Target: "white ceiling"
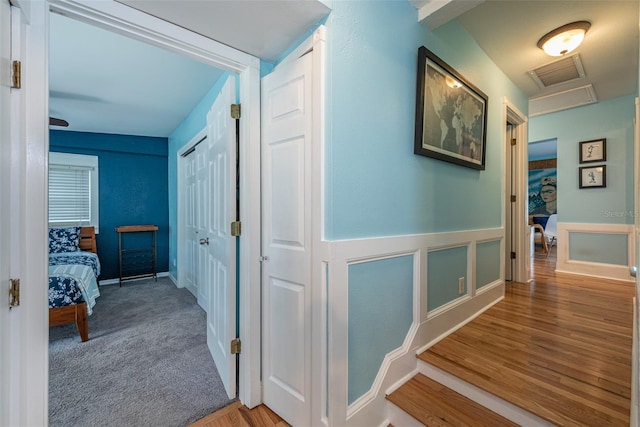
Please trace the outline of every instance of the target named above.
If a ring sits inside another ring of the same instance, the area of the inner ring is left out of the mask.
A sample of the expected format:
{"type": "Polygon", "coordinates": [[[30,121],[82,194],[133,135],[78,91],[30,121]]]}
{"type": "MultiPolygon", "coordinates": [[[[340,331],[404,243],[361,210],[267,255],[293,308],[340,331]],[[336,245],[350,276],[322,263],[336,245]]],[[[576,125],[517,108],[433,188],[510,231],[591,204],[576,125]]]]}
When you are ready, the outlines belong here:
{"type": "Polygon", "coordinates": [[[132,135],[168,137],[221,76],[222,71],[171,52],[55,14],[51,14],[50,25],[50,116],[66,120],[71,124],[65,130],[132,135]]]}
{"type": "Polygon", "coordinates": [[[638,93],[639,14],[640,2],[635,1],[598,0],[541,1],[521,0],[488,0],[457,17],[487,54],[528,97],[536,98],[586,85],[592,83],[598,102],[638,93]],[[586,78],[541,89],[527,72],[559,59],[547,55],[536,46],[539,39],[548,32],[560,26],[579,20],[587,20],[592,24],[581,46],[573,53],[579,53],[586,74],[586,78]]]}
{"type": "MultiPolygon", "coordinates": [[[[164,137],[169,136],[222,75],[222,71],[171,52],[52,13],[50,31],[50,116],[69,121],[69,128],[53,126],[50,129],[164,137]]],[[[273,62],[318,23],[330,10],[318,0],[241,0],[187,0],[135,1],[121,2],[250,54],[268,62],[273,62]]]]}
{"type": "MultiPolygon", "coordinates": [[[[639,1],[553,0],[410,0],[418,9],[423,23],[431,28],[457,17],[485,52],[528,97],[535,98],[564,91],[580,85],[591,84],[599,101],[637,93],[638,79],[639,1]],[[586,73],[585,79],[544,89],[538,87],[527,72],[555,60],[536,47],[537,40],[547,32],[559,26],[577,20],[589,20],[592,26],[578,50],[586,73]]],[[[168,136],[219,78],[221,72],[211,67],[52,13],[50,57],[50,115],[70,121],[69,130],[154,136],[168,136]]],[[[269,62],[277,59],[330,11],[321,0],[143,0],[121,0],[121,2],[204,35],[269,62]]]]}
{"type": "Polygon", "coordinates": [[[322,1],[314,0],[140,0],[117,0],[122,3],[195,32],[271,63],[275,62],[295,41],[301,37],[331,11],[322,1]]]}

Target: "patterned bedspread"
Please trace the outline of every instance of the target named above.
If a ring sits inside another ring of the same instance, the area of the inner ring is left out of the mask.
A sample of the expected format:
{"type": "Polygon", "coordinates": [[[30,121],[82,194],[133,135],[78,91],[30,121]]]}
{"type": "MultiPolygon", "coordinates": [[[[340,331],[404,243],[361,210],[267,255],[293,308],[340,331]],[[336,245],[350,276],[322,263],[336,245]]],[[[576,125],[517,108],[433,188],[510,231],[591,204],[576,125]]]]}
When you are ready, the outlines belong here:
{"type": "Polygon", "coordinates": [[[100,276],[100,263],[97,254],[83,251],[74,251],[76,252],[52,253],[49,254],[49,265],[74,265],[72,264],[86,265],[92,268],[96,278],[100,276]]]}
{"type": "Polygon", "coordinates": [[[100,295],[96,278],[100,271],[100,265],[96,254],[85,252],[74,252],[72,253],[50,254],[49,279],[49,308],[60,307],[79,303],[83,301],[87,302],[87,314],[92,315],[92,309],[95,305],[95,299],[100,295]]]}

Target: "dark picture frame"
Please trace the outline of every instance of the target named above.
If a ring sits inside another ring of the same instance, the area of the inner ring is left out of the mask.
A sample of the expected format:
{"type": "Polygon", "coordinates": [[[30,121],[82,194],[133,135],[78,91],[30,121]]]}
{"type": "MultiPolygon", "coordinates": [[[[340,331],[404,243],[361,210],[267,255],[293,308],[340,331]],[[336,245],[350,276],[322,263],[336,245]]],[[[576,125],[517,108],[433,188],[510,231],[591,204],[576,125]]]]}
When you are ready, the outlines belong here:
{"type": "Polygon", "coordinates": [[[606,165],[599,165],[597,166],[587,166],[579,168],[579,189],[590,188],[606,188],[606,165]]]}
{"type": "Polygon", "coordinates": [[[606,138],[596,139],[597,140],[581,141],[579,144],[579,161],[581,164],[595,162],[606,161],[606,138]]]}
{"type": "Polygon", "coordinates": [[[486,137],[488,96],[480,90],[428,49],[423,46],[418,49],[418,62],[415,131],[414,153],[479,170],[485,170],[486,137]]]}

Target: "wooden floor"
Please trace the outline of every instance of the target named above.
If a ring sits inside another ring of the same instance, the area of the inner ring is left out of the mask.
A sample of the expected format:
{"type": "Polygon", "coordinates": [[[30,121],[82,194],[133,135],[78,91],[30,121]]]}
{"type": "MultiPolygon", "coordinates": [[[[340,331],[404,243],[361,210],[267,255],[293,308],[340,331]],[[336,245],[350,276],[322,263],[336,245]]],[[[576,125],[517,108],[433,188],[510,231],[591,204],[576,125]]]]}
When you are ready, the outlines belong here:
{"type": "Polygon", "coordinates": [[[265,405],[260,405],[255,408],[250,410],[239,402],[236,402],[190,425],[189,427],[291,427],[265,405]]]}
{"type": "Polygon", "coordinates": [[[565,426],[629,426],[632,331],[632,318],[634,285],[629,283],[558,274],[554,273],[555,257],[553,251],[549,259],[536,254],[533,265],[535,279],[531,284],[507,283],[505,299],[419,356],[423,360],[545,419],[553,424],[565,426]]]}
{"type": "Polygon", "coordinates": [[[411,415],[426,426],[433,427],[471,426],[476,427],[515,427],[519,425],[508,420],[460,394],[419,373],[386,398],[407,413],[411,415]]]}

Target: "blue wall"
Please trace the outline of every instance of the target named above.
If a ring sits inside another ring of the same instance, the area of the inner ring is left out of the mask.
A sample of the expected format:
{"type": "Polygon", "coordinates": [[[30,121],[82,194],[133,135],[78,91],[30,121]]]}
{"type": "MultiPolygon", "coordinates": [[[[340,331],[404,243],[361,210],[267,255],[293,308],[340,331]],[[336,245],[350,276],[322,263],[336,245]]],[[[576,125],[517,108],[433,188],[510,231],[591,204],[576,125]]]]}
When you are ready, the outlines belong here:
{"type": "Polygon", "coordinates": [[[348,399],[349,405],[371,388],[379,368],[387,353],[401,346],[413,320],[413,288],[414,256],[402,256],[387,259],[349,265],[348,318],[349,347],[348,352],[348,399]]]}
{"type": "Polygon", "coordinates": [[[502,101],[505,96],[521,111],[528,112],[527,99],[484,53],[461,25],[455,20],[432,33],[418,22],[418,11],[407,1],[335,1],[330,3],[333,10],[325,23],[328,29],[328,74],[326,172],[326,236],[329,240],[484,228],[500,226],[502,206],[501,202],[503,109],[502,101]],[[413,154],[417,63],[417,50],[422,44],[432,51],[488,95],[486,171],[478,171],[413,154]]]}
{"type": "Polygon", "coordinates": [[[99,200],[100,232],[97,238],[98,253],[102,266],[101,280],[118,278],[118,236],[114,228],[121,225],[152,224],[160,226],[157,235],[157,256],[159,272],[169,271],[169,227],[167,156],[168,143],[166,138],[147,137],[62,131],[50,131],[50,151],[94,155],[99,157],[99,176],[100,196],[99,200]]]}
{"type": "MultiPolygon", "coordinates": [[[[328,1],[333,10],[327,19],[327,77],[325,171],[325,239],[332,240],[490,228],[501,226],[504,133],[503,101],[505,97],[526,115],[528,108],[527,98],[486,55],[463,27],[456,20],[432,32],[418,22],[418,11],[407,1],[328,1]],[[417,50],[424,45],[489,96],[487,132],[486,170],[480,171],[413,154],[415,125],[417,65],[417,50]]],[[[366,345],[371,319],[378,319],[379,292],[366,292],[364,277],[376,277],[380,263],[364,263],[349,269],[349,403],[353,402],[368,389],[385,355],[400,345],[406,333],[378,328],[374,347],[366,345]],[[367,351],[366,367],[355,371],[363,357],[361,351],[367,351]]],[[[428,307],[431,311],[459,297],[458,278],[465,277],[465,293],[469,286],[467,246],[429,253],[428,307]]],[[[499,277],[501,258],[498,244],[481,248],[480,254],[486,263],[481,277],[483,285],[499,277]]],[[[408,313],[412,309],[413,295],[404,293],[408,298],[394,301],[395,313],[408,313]]],[[[409,289],[408,278],[402,277],[403,291],[409,289]]],[[[403,272],[413,273],[406,265],[403,272]]]]}
{"type": "Polygon", "coordinates": [[[498,240],[479,243],[476,246],[476,289],[479,289],[500,279],[501,274],[500,267],[500,262],[496,263],[495,260],[500,260],[501,252],[501,242],[498,240]]]}
{"type": "Polygon", "coordinates": [[[431,251],[428,254],[427,269],[427,310],[432,311],[459,298],[467,293],[469,278],[467,274],[468,256],[468,246],[461,246],[431,251]],[[459,280],[461,277],[464,281],[464,287],[461,293],[459,289],[459,280]]]}
{"type": "Polygon", "coordinates": [[[627,96],[590,105],[531,118],[529,122],[529,141],[557,138],[558,218],[560,222],[589,223],[634,224],[633,174],[633,120],[635,112],[635,96],[627,96]],[[578,167],[583,166],[579,162],[579,141],[606,138],[606,162],[602,163],[607,165],[606,188],[578,189],[578,167]]]}

